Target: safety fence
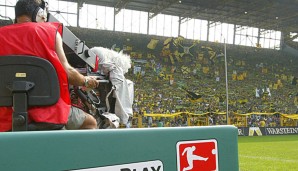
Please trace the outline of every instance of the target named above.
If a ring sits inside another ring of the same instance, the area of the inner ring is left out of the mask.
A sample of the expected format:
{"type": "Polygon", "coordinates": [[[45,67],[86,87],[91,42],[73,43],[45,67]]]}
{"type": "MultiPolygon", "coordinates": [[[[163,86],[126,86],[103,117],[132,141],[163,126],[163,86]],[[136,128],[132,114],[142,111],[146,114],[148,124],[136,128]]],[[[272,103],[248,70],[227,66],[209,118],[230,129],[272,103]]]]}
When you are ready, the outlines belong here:
{"type": "Polygon", "coordinates": [[[200,113],[200,114],[188,112],[182,112],[167,114],[155,114],[143,112],[143,114],[139,114],[133,118],[132,123],[133,127],[157,127],[162,126],[166,127],[185,126],[198,126],[219,125],[223,125],[227,124],[230,125],[234,125],[238,127],[293,127],[298,126],[298,114],[293,114],[271,113],[261,113],[255,112],[243,114],[233,113],[228,114],[228,121],[226,118],[226,113],[222,112],[214,113],[200,113]]]}

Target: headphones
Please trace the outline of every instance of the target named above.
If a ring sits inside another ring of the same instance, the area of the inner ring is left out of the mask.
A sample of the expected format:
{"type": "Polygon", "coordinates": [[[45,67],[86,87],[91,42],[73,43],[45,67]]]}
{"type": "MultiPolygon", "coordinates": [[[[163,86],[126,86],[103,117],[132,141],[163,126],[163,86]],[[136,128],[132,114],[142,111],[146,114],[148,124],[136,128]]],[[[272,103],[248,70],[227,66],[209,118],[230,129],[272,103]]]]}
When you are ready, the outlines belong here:
{"type": "Polygon", "coordinates": [[[35,8],[35,9],[32,14],[32,21],[35,22],[45,22],[47,21],[48,13],[48,3],[43,0],[41,0],[41,4],[35,8]]]}

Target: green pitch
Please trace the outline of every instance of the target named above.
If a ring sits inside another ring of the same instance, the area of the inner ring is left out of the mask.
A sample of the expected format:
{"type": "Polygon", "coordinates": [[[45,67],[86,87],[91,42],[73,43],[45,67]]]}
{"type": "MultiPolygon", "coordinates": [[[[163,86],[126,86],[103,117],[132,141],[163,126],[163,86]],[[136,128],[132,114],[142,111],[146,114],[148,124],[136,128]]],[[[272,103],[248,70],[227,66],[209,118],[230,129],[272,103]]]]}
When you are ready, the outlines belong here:
{"type": "Polygon", "coordinates": [[[258,136],[252,137],[238,137],[239,164],[240,171],[298,171],[298,135],[285,135],[281,136],[264,136],[256,137],[258,136]]]}

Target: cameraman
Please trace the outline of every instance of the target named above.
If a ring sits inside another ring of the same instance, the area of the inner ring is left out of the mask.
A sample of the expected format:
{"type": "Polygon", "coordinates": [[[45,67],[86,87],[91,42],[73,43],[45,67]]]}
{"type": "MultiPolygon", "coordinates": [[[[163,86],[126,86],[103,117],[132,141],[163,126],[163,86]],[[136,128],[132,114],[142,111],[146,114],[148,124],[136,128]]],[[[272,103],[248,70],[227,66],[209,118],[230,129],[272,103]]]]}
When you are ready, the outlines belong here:
{"type": "MultiPolygon", "coordinates": [[[[60,97],[57,103],[51,106],[33,107],[28,109],[29,122],[46,123],[61,125],[65,125],[65,129],[93,129],[97,128],[96,120],[90,115],[78,108],[71,106],[70,97],[68,88],[69,84],[77,86],[85,86],[89,88],[95,88],[98,86],[98,82],[91,77],[81,75],[78,71],[71,67],[67,60],[63,49],[62,34],[62,24],[58,23],[47,23],[47,3],[42,0],[18,0],[15,7],[16,20],[16,24],[11,25],[0,28],[0,55],[25,55],[41,57],[52,63],[56,70],[59,81],[60,91],[60,97]]],[[[0,131],[9,131],[12,127],[12,107],[0,107],[0,131]]]]}

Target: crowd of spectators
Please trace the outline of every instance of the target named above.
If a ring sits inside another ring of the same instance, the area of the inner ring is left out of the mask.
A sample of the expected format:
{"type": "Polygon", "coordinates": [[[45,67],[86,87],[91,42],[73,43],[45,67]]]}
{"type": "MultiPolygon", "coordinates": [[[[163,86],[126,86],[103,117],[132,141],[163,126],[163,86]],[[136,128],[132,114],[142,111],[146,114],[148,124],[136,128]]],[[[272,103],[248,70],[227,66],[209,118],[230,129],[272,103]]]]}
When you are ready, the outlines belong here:
{"type": "MultiPolygon", "coordinates": [[[[160,114],[171,114],[179,112],[188,112],[196,114],[201,114],[208,113],[208,124],[224,124],[222,115],[215,115],[218,113],[225,112],[226,108],[226,101],[225,62],[223,52],[223,44],[209,43],[198,43],[197,53],[192,55],[183,54],[181,61],[174,59],[174,63],[170,63],[169,56],[163,56],[162,52],[150,51],[152,57],[147,59],[146,55],[141,55],[148,63],[137,63],[138,59],[135,60],[134,66],[139,68],[136,73],[133,67],[127,78],[132,79],[135,83],[135,98],[134,109],[137,114],[142,112],[160,114]],[[203,46],[208,47],[209,51],[215,52],[216,56],[211,59],[210,53],[204,51],[203,46]],[[214,113],[215,117],[209,117],[213,115],[214,113]]],[[[259,125],[266,119],[266,126],[280,126],[280,119],[278,114],[297,114],[297,84],[295,80],[297,76],[297,65],[298,59],[280,51],[265,49],[227,45],[228,96],[229,110],[230,114],[252,114],[247,116],[246,125],[253,126],[259,125]],[[271,112],[273,115],[266,115],[271,112]],[[262,117],[262,113],[267,114],[262,117]]]]}
{"type": "MultiPolygon", "coordinates": [[[[188,124],[185,116],[189,116],[191,124],[196,125],[213,125],[226,123],[225,116],[221,113],[225,113],[227,104],[225,74],[224,45],[220,43],[203,42],[188,40],[182,40],[173,46],[173,39],[169,41],[164,37],[126,33],[73,28],[69,28],[77,35],[80,35],[86,42],[87,46],[100,46],[122,50],[131,55],[134,62],[130,72],[125,76],[135,82],[135,96],[133,109],[136,115],[157,114],[161,114],[190,113],[194,115],[181,115],[167,118],[163,117],[152,117],[153,124],[162,121],[165,126],[182,126],[188,124]],[[152,40],[157,40],[157,45],[153,48],[147,48],[152,40]]],[[[266,121],[267,126],[273,125],[280,126],[280,114],[294,114],[298,113],[297,108],[298,104],[297,77],[298,70],[297,65],[298,59],[280,50],[276,50],[253,47],[239,46],[227,44],[227,54],[228,104],[231,124],[252,126],[260,124],[260,118],[266,121]],[[267,115],[260,115],[263,113],[267,115]]],[[[147,125],[150,117],[144,117],[143,122],[147,125]]]]}

